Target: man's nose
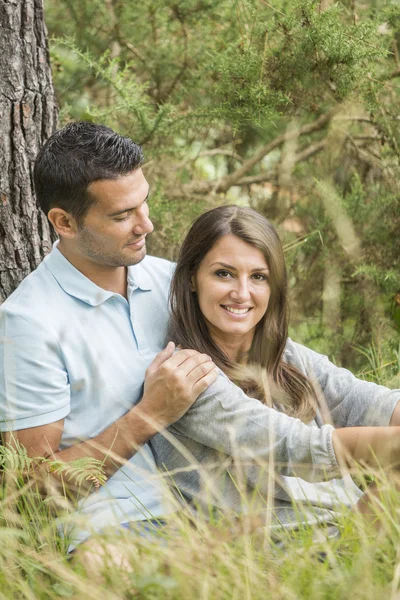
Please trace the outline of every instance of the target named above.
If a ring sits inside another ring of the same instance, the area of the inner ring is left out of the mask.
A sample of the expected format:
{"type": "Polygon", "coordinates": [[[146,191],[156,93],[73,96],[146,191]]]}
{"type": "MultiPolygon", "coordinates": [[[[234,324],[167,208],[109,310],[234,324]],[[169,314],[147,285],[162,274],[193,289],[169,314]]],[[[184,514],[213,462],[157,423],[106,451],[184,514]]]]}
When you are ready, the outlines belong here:
{"type": "Polygon", "coordinates": [[[146,211],[142,211],[138,213],[138,219],[135,224],[133,229],[135,234],[147,234],[151,233],[154,229],[154,227],[146,211]]]}

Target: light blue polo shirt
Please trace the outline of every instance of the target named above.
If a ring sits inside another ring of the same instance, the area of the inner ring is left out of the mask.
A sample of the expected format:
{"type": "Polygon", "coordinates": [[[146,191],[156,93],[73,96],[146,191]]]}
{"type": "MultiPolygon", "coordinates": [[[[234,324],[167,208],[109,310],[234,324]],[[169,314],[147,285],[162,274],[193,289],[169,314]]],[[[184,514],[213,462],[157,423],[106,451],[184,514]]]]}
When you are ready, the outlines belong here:
{"type": "MultiPolygon", "coordinates": [[[[0,307],[0,431],[16,430],[43,425],[65,419],[60,449],[97,435],[128,411],[142,396],[145,371],[157,353],[165,346],[168,317],[167,299],[173,264],[165,260],[148,256],[139,264],[128,268],[128,301],[118,294],[100,288],[78,271],[59,251],[56,242],[51,252],[36,270],[30,274],[0,307]]],[[[146,445],[115,473],[102,488],[80,503],[80,512],[89,516],[94,526],[100,528],[109,523],[163,516],[172,512],[157,473],[151,449],[146,445]]],[[[81,531],[76,538],[81,539],[88,535],[81,531]]]]}

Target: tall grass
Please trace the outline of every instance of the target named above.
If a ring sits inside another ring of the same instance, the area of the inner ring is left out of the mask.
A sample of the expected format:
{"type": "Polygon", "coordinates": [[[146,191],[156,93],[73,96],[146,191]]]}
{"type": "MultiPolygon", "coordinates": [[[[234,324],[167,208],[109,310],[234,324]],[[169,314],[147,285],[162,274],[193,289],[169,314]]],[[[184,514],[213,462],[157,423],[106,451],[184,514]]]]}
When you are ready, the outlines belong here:
{"type": "MultiPolygon", "coordinates": [[[[277,540],[265,526],[265,516],[254,510],[240,516],[231,515],[210,519],[199,514],[187,516],[183,513],[173,515],[166,526],[153,536],[145,537],[122,528],[110,528],[94,535],[92,540],[98,544],[91,557],[67,557],[68,540],[59,537],[54,518],[54,504],[61,502],[50,491],[45,499],[38,493],[35,480],[20,473],[22,464],[5,465],[0,500],[0,599],[25,599],[84,598],[88,600],[105,598],[148,599],[260,600],[271,599],[305,600],[354,598],[367,600],[400,599],[400,498],[394,474],[378,470],[373,476],[381,492],[374,502],[374,518],[367,519],[345,507],[335,515],[336,536],[330,538],[331,529],[327,527],[310,527],[302,522],[300,512],[297,530],[280,530],[277,540]]],[[[66,512],[61,521],[68,527],[74,518],[66,512]]],[[[366,486],[364,474],[360,470],[354,475],[366,486]]]]}
{"type": "Polygon", "coordinates": [[[249,515],[244,518],[211,525],[199,520],[195,527],[187,520],[175,516],[159,538],[146,539],[124,530],[114,530],[95,536],[101,545],[112,545],[113,551],[101,559],[101,574],[90,566],[85,568],[79,560],[69,561],[46,514],[46,509],[38,499],[18,514],[3,498],[0,555],[0,598],[42,599],[64,597],[96,599],[101,598],[129,598],[174,599],[201,598],[213,600],[278,598],[283,599],[352,598],[369,599],[399,597],[400,566],[399,498],[387,478],[383,477],[386,488],[378,508],[381,529],[378,533],[371,525],[366,525],[359,515],[344,510],[336,522],[341,537],[332,539],[325,537],[325,530],[300,525],[298,531],[286,533],[281,547],[271,542],[257,519],[249,515]],[[124,559],[119,567],[114,559],[118,552],[124,559]]]}

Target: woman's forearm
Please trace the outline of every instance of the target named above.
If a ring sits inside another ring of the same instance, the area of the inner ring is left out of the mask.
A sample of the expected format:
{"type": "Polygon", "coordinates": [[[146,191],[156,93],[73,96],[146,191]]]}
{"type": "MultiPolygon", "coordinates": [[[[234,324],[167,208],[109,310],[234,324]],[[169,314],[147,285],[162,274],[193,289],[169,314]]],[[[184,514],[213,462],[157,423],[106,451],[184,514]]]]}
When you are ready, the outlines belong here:
{"type": "Polygon", "coordinates": [[[372,467],[400,467],[400,426],[392,427],[353,427],[337,429],[333,433],[332,440],[335,452],[339,462],[344,461],[350,466],[354,461],[372,467]]]}
{"type": "Polygon", "coordinates": [[[399,401],[396,406],[394,410],[390,421],[390,425],[393,426],[400,426],[400,398],[399,396],[399,401]]]}

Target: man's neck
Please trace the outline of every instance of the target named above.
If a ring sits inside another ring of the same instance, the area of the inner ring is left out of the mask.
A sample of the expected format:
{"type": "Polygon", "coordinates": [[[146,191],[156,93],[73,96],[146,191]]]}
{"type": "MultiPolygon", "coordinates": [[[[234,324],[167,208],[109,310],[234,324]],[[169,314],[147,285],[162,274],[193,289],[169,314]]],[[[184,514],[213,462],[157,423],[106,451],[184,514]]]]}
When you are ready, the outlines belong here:
{"type": "Polygon", "coordinates": [[[58,249],[71,264],[86,277],[98,286],[108,291],[117,293],[127,299],[127,267],[122,266],[116,267],[112,267],[96,263],[80,255],[69,248],[59,240],[58,249]]]}

